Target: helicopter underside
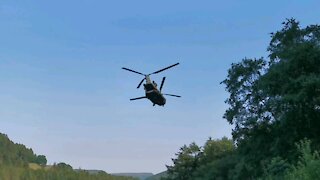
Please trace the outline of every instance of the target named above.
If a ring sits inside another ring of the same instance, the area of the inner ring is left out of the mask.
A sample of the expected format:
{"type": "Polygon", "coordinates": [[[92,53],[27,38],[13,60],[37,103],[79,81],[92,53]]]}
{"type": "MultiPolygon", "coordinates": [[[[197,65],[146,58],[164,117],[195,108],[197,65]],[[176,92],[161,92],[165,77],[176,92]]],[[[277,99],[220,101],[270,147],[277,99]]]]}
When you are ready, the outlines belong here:
{"type": "Polygon", "coordinates": [[[166,100],[163,95],[177,97],[182,97],[177,95],[171,94],[163,94],[162,92],[162,88],[164,84],[166,77],[163,77],[161,83],[159,90],[155,81],[151,81],[150,76],[151,75],[159,73],[175,66],[179,65],[179,63],[177,63],[159,70],[149,74],[144,74],[134,70],[123,67],[122,69],[141,75],[145,76],[144,77],[140,82],[137,87],[138,88],[143,84],[146,95],[142,97],[132,98],[131,97],[130,101],[148,98],[153,104],[154,105],[156,104],[160,106],[164,106],[166,102],[166,100]],[[144,85],[143,82],[146,82],[144,85]]]}
{"type": "Polygon", "coordinates": [[[166,99],[162,96],[164,95],[159,94],[161,93],[155,90],[153,90],[151,91],[146,92],[146,97],[154,104],[156,104],[160,106],[164,106],[165,102],[166,104],[166,99]]]}

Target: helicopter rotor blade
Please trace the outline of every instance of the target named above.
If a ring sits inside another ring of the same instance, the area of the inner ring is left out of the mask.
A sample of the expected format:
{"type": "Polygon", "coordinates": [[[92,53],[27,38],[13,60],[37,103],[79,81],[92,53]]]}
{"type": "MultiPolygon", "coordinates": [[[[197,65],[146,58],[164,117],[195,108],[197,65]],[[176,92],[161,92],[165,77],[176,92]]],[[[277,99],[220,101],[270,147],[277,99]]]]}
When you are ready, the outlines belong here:
{"type": "Polygon", "coordinates": [[[160,87],[160,92],[161,92],[165,81],[166,77],[163,77],[160,87]]]}
{"type": "Polygon", "coordinates": [[[132,70],[124,67],[122,69],[135,73],[142,75],[146,76],[145,75],[145,74],[132,70]]]}
{"type": "Polygon", "coordinates": [[[134,98],[130,99],[130,101],[142,99],[147,98],[144,96],[142,97],[134,98]]]}
{"type": "Polygon", "coordinates": [[[149,75],[153,74],[156,74],[163,71],[173,67],[177,65],[179,65],[179,63],[176,63],[176,64],[169,66],[160,70],[154,72],[149,75]]]}
{"type": "Polygon", "coordinates": [[[164,95],[176,97],[180,97],[179,98],[182,96],[170,94],[162,94],[164,95]]]}
{"type": "Polygon", "coordinates": [[[145,78],[143,78],[137,87],[138,88],[140,88],[141,84],[144,82],[145,78]]]}

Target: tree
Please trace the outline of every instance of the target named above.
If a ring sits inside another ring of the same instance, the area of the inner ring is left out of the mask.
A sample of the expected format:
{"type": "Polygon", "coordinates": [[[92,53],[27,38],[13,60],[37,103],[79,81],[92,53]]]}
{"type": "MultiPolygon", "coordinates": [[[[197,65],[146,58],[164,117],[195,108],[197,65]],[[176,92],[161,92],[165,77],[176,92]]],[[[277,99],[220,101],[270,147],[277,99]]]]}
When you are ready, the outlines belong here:
{"type": "Polygon", "coordinates": [[[218,159],[225,156],[226,155],[231,153],[234,152],[235,148],[235,147],[232,140],[228,139],[227,137],[223,137],[223,138],[215,140],[214,140],[210,138],[208,139],[203,148],[200,160],[201,164],[204,164],[209,163],[218,159]]]}
{"type": "Polygon", "coordinates": [[[167,166],[167,168],[168,176],[164,179],[169,180],[192,180],[193,174],[195,170],[198,166],[200,153],[200,147],[195,144],[196,143],[192,143],[188,146],[185,145],[179,149],[181,150],[176,154],[177,158],[176,159],[172,159],[174,165],[172,166],[167,166]]]}
{"type": "Polygon", "coordinates": [[[231,171],[236,163],[234,154],[235,150],[235,147],[233,141],[225,137],[221,138],[223,139],[212,140],[214,139],[209,138],[202,149],[202,152],[199,159],[199,166],[196,170],[194,174],[194,179],[199,180],[224,179],[228,179],[230,171],[231,171]]]}
{"type": "Polygon", "coordinates": [[[208,180],[213,178],[216,179],[226,179],[230,170],[232,169],[235,163],[233,155],[235,148],[233,141],[225,137],[221,139],[214,140],[210,138],[205,144],[202,148],[198,147],[194,142],[188,146],[184,145],[177,154],[177,159],[172,159],[174,164],[173,166],[167,166],[167,177],[162,179],[173,180],[208,180]]]}
{"type": "Polygon", "coordinates": [[[48,163],[47,162],[46,156],[42,155],[38,155],[36,159],[36,163],[40,165],[44,166],[48,163]]]}
{"type": "Polygon", "coordinates": [[[261,59],[245,59],[238,63],[232,65],[228,72],[228,77],[222,83],[226,85],[226,89],[230,94],[229,98],[225,101],[230,105],[224,116],[230,124],[234,124],[233,137],[238,146],[237,150],[241,157],[240,162],[247,162],[237,164],[236,169],[240,169],[241,177],[254,178],[260,176],[263,172],[263,167],[270,162],[273,157],[280,157],[286,159],[290,162],[297,158],[298,153],[294,146],[295,143],[302,139],[307,138],[311,140],[316,148],[320,147],[320,48],[320,26],[316,25],[307,26],[306,28],[300,28],[299,23],[293,19],[288,19],[280,31],[271,34],[271,41],[268,49],[269,53],[269,60],[261,59]]]}
{"type": "Polygon", "coordinates": [[[263,179],[270,180],[278,179],[285,180],[311,180],[318,179],[320,176],[320,159],[319,152],[317,151],[312,152],[311,147],[311,141],[306,139],[297,142],[296,144],[296,148],[299,154],[299,158],[297,163],[295,163],[292,165],[289,164],[284,160],[279,157],[274,158],[267,168],[264,176],[263,179]]]}
{"type": "Polygon", "coordinates": [[[312,152],[310,144],[312,143],[310,142],[312,141],[304,139],[306,140],[302,140],[298,143],[296,143],[296,146],[299,153],[300,154],[298,163],[286,172],[285,177],[285,179],[290,180],[294,179],[301,180],[311,180],[318,179],[320,176],[320,158],[319,153],[318,151],[312,152]]]}

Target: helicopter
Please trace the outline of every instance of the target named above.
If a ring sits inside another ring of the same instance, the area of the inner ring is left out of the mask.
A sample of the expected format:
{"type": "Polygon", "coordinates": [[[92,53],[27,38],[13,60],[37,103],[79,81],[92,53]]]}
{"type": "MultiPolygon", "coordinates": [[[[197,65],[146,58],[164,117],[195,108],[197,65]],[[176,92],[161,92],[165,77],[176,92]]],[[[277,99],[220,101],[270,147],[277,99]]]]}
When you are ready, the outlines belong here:
{"type": "Polygon", "coordinates": [[[150,75],[156,74],[173,67],[179,65],[179,63],[177,63],[162,69],[149,74],[145,74],[123,67],[122,69],[138,74],[143,75],[144,77],[138,85],[137,88],[138,90],[144,81],[147,83],[143,84],[145,92],[145,96],[134,98],[130,99],[130,101],[142,99],[149,99],[153,104],[153,106],[157,105],[162,106],[164,106],[166,102],[166,100],[164,96],[168,96],[179,97],[179,98],[182,96],[171,94],[166,94],[162,93],[162,90],[166,77],[163,77],[159,90],[157,87],[157,83],[155,81],[151,81],[150,75]]]}

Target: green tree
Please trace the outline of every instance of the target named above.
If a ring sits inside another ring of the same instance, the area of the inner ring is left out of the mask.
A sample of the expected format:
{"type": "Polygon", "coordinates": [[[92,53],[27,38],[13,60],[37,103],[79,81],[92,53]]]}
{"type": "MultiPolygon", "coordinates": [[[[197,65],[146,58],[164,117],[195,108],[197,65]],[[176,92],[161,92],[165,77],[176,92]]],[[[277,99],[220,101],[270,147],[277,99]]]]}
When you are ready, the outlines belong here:
{"type": "Polygon", "coordinates": [[[16,144],[11,141],[6,135],[0,133],[0,179],[9,180],[73,180],[134,180],[134,178],[128,177],[123,177],[113,176],[104,172],[100,172],[97,174],[91,174],[84,170],[76,171],[69,165],[65,163],[61,163],[55,164],[50,167],[41,167],[36,170],[31,169],[28,165],[31,163],[36,163],[43,166],[47,163],[46,157],[43,155],[38,156],[33,153],[32,149],[27,149],[24,145],[20,144],[16,144]]]}
{"type": "Polygon", "coordinates": [[[38,155],[36,159],[36,163],[40,165],[44,166],[48,163],[47,162],[46,156],[42,155],[38,155]]]}
{"type": "Polygon", "coordinates": [[[303,139],[305,140],[302,140],[298,143],[296,143],[296,148],[299,153],[299,157],[298,161],[291,165],[281,158],[278,157],[273,159],[266,169],[265,176],[261,179],[270,180],[310,180],[319,179],[320,175],[320,159],[319,152],[317,151],[312,152],[311,147],[311,141],[309,140],[303,139]]]}
{"type": "Polygon", "coordinates": [[[224,179],[228,179],[229,174],[231,170],[232,170],[236,163],[234,154],[235,152],[235,147],[233,141],[225,137],[221,139],[214,140],[210,138],[205,144],[202,151],[201,155],[199,159],[199,166],[196,170],[194,174],[194,179],[199,180],[224,179]]]}
{"type": "Polygon", "coordinates": [[[203,148],[200,160],[201,164],[204,164],[209,163],[224,156],[233,152],[234,152],[235,148],[235,147],[232,140],[228,139],[227,137],[223,137],[223,138],[215,140],[214,140],[210,138],[206,142],[203,148]]]}
{"type": "Polygon", "coordinates": [[[199,158],[201,151],[200,147],[195,144],[196,143],[192,143],[188,146],[185,145],[179,149],[181,150],[176,154],[177,158],[173,159],[172,158],[173,164],[173,166],[167,166],[168,177],[164,178],[164,179],[169,180],[192,180],[193,178],[193,174],[195,170],[198,166],[199,160],[199,158]]]}
{"type": "Polygon", "coordinates": [[[240,172],[235,177],[240,178],[253,179],[262,175],[264,167],[270,162],[273,157],[280,157],[286,159],[291,162],[296,160],[298,153],[294,146],[295,143],[304,138],[308,138],[313,142],[315,147],[320,147],[320,48],[320,26],[316,25],[307,26],[306,28],[300,28],[299,23],[293,19],[288,19],[280,31],[271,34],[271,40],[268,50],[270,53],[268,61],[262,58],[258,59],[245,59],[241,62],[232,65],[228,72],[228,77],[222,83],[226,85],[226,89],[230,94],[229,98],[225,101],[230,105],[224,116],[228,122],[235,125],[233,132],[233,137],[238,147],[237,151],[240,157],[239,162],[246,162],[237,164],[234,172],[240,172]]]}
{"type": "Polygon", "coordinates": [[[222,179],[228,178],[229,170],[231,170],[235,164],[234,154],[235,148],[233,141],[225,137],[221,139],[214,140],[210,138],[205,144],[202,149],[194,143],[193,143],[188,146],[183,146],[177,154],[177,158],[173,160],[173,166],[167,166],[167,177],[162,179],[173,180],[190,180],[188,179],[197,180],[222,179]]]}
{"type": "Polygon", "coordinates": [[[312,152],[311,147],[311,141],[309,140],[301,140],[300,142],[296,144],[298,152],[300,153],[300,155],[298,163],[294,166],[286,173],[285,178],[285,179],[292,180],[310,180],[319,179],[320,175],[320,158],[319,153],[318,151],[312,152]]]}

